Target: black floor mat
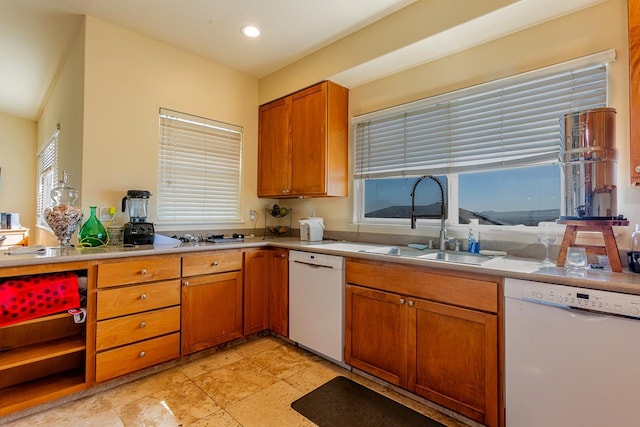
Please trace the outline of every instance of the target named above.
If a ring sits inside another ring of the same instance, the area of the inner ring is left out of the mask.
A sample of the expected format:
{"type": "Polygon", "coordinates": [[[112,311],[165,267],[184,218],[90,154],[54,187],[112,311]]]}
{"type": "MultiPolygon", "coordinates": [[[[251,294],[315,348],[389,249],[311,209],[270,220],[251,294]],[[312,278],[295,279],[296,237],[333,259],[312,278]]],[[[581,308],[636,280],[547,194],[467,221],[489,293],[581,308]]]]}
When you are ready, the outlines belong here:
{"type": "Polygon", "coordinates": [[[316,424],[321,427],[394,427],[398,426],[407,427],[445,427],[444,425],[369,389],[345,377],[339,376],[326,383],[290,404],[292,408],[316,424]]]}

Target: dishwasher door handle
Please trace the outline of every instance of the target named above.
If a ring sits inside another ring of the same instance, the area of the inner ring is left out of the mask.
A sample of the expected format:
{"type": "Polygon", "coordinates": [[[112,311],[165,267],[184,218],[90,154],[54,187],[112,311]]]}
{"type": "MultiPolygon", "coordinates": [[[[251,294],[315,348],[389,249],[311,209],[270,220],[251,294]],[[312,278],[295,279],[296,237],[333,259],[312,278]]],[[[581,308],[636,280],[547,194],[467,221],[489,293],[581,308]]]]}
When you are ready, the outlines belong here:
{"type": "Polygon", "coordinates": [[[333,267],[329,266],[310,263],[302,261],[295,260],[294,263],[296,263],[300,264],[317,268],[326,268],[333,269],[333,267]]]}

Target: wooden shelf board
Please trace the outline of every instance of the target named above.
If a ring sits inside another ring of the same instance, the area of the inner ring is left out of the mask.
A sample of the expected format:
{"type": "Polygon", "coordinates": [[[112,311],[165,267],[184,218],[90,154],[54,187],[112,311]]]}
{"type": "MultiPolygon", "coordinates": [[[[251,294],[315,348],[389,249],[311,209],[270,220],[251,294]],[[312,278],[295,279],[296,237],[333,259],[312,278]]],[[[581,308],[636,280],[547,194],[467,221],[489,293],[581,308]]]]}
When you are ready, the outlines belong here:
{"type": "Polygon", "coordinates": [[[74,336],[17,348],[0,353],[0,372],[20,366],[26,365],[43,360],[50,359],[67,354],[86,350],[86,345],[84,337],[74,336]]]}
{"type": "Polygon", "coordinates": [[[73,316],[73,315],[65,311],[60,313],[55,314],[36,318],[24,321],[3,326],[0,326],[0,329],[7,328],[24,325],[36,323],[40,323],[73,316]]]}
{"type": "Polygon", "coordinates": [[[83,390],[87,387],[84,374],[76,370],[76,371],[58,374],[10,387],[0,390],[0,416],[5,415],[62,397],[83,390]]]}

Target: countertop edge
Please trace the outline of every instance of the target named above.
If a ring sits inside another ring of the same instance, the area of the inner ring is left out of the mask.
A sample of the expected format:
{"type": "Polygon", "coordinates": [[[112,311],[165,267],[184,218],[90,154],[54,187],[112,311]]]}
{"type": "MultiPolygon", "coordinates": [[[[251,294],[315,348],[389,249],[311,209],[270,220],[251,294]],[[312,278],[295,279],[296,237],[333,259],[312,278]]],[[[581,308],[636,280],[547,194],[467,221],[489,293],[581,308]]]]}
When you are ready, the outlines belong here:
{"type": "MultiPolygon", "coordinates": [[[[640,295],[640,275],[629,272],[616,273],[605,270],[588,270],[581,274],[567,273],[563,267],[545,267],[540,260],[521,258],[505,257],[505,259],[515,262],[520,262],[535,268],[535,271],[516,271],[512,269],[487,266],[477,266],[399,256],[391,258],[387,255],[365,253],[354,250],[335,249],[330,247],[332,243],[340,243],[335,241],[315,242],[307,242],[294,238],[281,238],[270,240],[256,238],[248,241],[227,243],[191,243],[174,246],[163,245],[131,248],[91,248],[73,249],[47,248],[45,254],[24,254],[16,255],[0,254],[0,268],[5,268],[84,261],[88,261],[146,256],[178,254],[208,251],[272,247],[298,250],[409,265],[436,268],[453,272],[460,272],[489,275],[594,289],[640,295]]],[[[377,247],[384,245],[361,242],[341,242],[359,245],[377,247]]]]}

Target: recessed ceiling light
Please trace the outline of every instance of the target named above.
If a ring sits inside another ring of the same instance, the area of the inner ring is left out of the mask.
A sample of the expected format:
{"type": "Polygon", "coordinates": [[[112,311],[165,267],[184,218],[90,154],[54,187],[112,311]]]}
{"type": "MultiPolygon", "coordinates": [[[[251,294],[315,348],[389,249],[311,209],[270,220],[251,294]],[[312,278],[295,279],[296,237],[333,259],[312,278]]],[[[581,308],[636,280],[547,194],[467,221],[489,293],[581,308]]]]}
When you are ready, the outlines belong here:
{"type": "Polygon", "coordinates": [[[241,31],[248,37],[250,37],[254,38],[259,36],[260,35],[260,31],[257,27],[249,25],[244,25],[246,26],[241,27],[241,31]]]}

